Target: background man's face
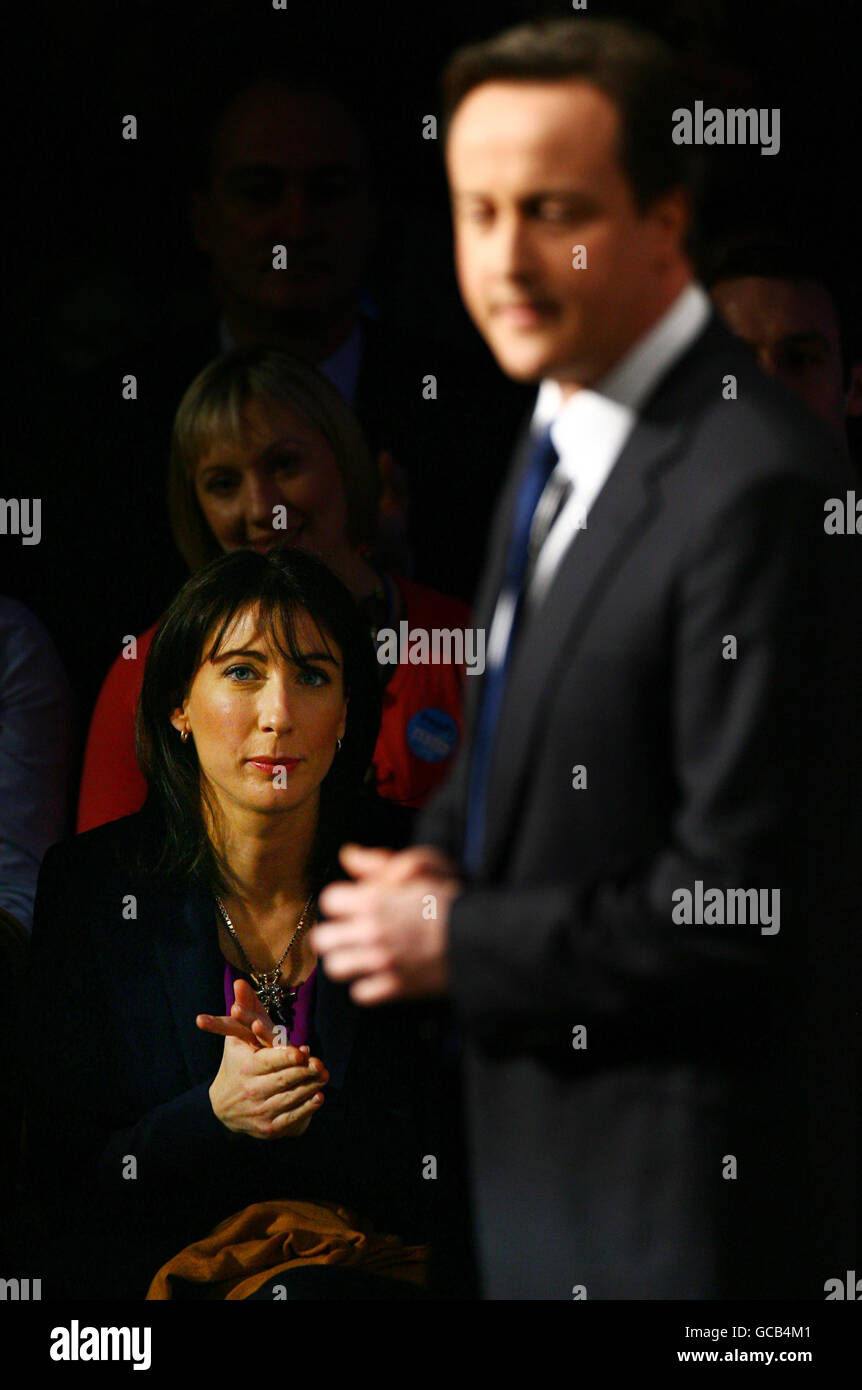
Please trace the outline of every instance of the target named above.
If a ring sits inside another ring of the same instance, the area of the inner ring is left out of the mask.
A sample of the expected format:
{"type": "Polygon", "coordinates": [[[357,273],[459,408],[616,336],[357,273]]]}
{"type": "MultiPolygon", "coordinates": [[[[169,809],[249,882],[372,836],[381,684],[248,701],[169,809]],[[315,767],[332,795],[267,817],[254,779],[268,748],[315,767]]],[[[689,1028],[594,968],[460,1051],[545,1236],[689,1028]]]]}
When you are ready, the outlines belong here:
{"type": "Polygon", "coordinates": [[[362,137],[338,102],[324,93],[289,90],[274,83],[262,83],[241,94],[222,116],[214,141],[210,188],[194,198],[193,223],[196,244],[211,257],[215,287],[223,302],[280,319],[286,315],[300,326],[345,306],[354,300],[373,235],[374,220],[362,137]],[[287,269],[273,270],[273,245],[287,246],[287,269]]]}
{"type": "Polygon", "coordinates": [[[491,81],[469,92],[455,111],[449,129],[446,154],[452,196],[457,274],[464,302],[503,370],[518,380],[533,381],[546,377],[587,385],[608,369],[649,326],[657,312],[657,289],[669,265],[679,258],[679,228],[654,211],[640,216],[617,155],[620,118],[612,101],[583,81],[546,82],[491,81]],[[586,247],[586,269],[573,269],[573,245],[586,247]]]}
{"type": "Polygon", "coordinates": [[[711,291],[716,308],[732,332],[751,346],[765,370],[783,382],[843,437],[848,406],[844,383],[839,328],[832,299],[825,287],[814,280],[748,276],[720,280],[711,291]]]}

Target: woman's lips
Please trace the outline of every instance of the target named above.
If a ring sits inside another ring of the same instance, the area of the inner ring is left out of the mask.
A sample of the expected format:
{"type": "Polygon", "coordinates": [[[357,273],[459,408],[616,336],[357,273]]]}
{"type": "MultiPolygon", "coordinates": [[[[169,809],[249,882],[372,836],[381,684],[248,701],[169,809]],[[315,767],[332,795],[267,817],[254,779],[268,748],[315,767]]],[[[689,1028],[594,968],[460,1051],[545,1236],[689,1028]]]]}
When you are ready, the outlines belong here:
{"type": "Polygon", "coordinates": [[[279,531],[265,537],[256,538],[248,541],[246,545],[261,553],[265,553],[274,547],[282,545],[288,546],[296,544],[303,527],[297,527],[290,531],[279,531]]]}
{"type": "Polygon", "coordinates": [[[280,770],[291,772],[298,766],[302,759],[298,758],[282,758],[278,759],[268,758],[254,758],[246,761],[267,774],[271,775],[280,770]]]}

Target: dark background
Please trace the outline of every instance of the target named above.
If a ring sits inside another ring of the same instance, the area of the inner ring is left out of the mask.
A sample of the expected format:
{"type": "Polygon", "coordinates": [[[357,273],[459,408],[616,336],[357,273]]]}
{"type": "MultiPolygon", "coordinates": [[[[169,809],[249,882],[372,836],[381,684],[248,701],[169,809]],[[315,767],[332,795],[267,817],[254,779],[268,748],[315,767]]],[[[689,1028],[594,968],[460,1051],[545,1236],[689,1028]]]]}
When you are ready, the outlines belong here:
{"type": "MultiPolygon", "coordinates": [[[[46,623],[67,665],[75,666],[75,641],[57,595],[73,594],[82,543],[97,550],[103,537],[86,535],[88,495],[99,492],[101,518],[115,482],[98,447],[89,463],[87,436],[99,439],[99,409],[83,421],[69,407],[101,364],[135,354],[207,314],[205,267],[187,232],[186,206],[195,130],[211,93],[250,52],[265,56],[316,39],[362,89],[364,112],[376,145],[383,235],[368,281],[369,302],[392,323],[485,353],[460,304],[455,286],[440,145],[421,138],[422,116],[438,112],[438,73],[454,47],[537,14],[570,15],[571,4],[452,3],[297,4],[275,12],[269,0],[173,4],[142,0],[91,0],[83,5],[51,3],[30,10],[24,31],[6,43],[6,79],[12,98],[7,133],[8,392],[0,496],[42,496],[43,526],[52,495],[82,503],[61,523],[76,527],[75,546],[54,535],[37,548],[5,543],[0,588],[29,604],[46,623]],[[122,116],[137,116],[138,140],[121,139],[122,116]]],[[[663,34],[682,50],[706,102],[781,107],[781,147],[778,156],[762,156],[758,148],[710,148],[712,184],[703,217],[710,236],[753,222],[773,223],[812,242],[816,258],[850,285],[857,273],[857,228],[851,215],[858,180],[859,76],[852,3],[742,3],[738,0],[673,0],[653,6],[589,0],[589,17],[628,16],[663,34]]],[[[154,620],[130,603],[130,632],[154,620]]],[[[109,584],[121,583],[133,598],[135,575],[105,575],[109,584]]],[[[95,692],[105,671],[91,670],[87,684],[95,692]]]]}
{"type": "MultiPolygon", "coordinates": [[[[83,360],[97,355],[107,322],[112,330],[105,347],[116,349],[122,337],[157,336],[165,322],[196,314],[206,286],[186,229],[186,142],[184,138],[217,75],[256,47],[263,55],[319,35],[324,51],[366,78],[368,119],[377,140],[386,217],[374,288],[381,305],[436,327],[458,321],[439,145],[421,138],[421,116],[438,111],[437,76],[453,48],[536,14],[570,15],[566,1],[540,6],[507,0],[425,4],[379,0],[373,5],[289,3],[288,11],[273,11],[269,0],[156,3],[152,0],[91,0],[83,5],[50,4],[35,9],[36,28],[21,68],[7,74],[20,92],[9,131],[12,160],[20,159],[6,216],[12,239],[10,275],[19,357],[46,363],[65,353],[56,338],[66,336],[65,355],[83,360]],[[89,324],[74,314],[73,290],[88,282],[102,285],[101,303],[124,286],[127,302],[117,293],[116,314],[89,324]],[[138,116],[138,141],[121,140],[121,116],[138,116]]],[[[717,231],[749,217],[777,217],[784,226],[825,238],[824,254],[856,252],[847,212],[858,183],[859,59],[852,4],[723,0],[667,0],[657,5],[590,2],[589,17],[629,16],[674,41],[703,80],[703,95],[719,85],[746,104],[781,107],[781,149],[777,156],[762,156],[758,149],[711,148],[714,187],[706,211],[707,230],[717,231]]]]}

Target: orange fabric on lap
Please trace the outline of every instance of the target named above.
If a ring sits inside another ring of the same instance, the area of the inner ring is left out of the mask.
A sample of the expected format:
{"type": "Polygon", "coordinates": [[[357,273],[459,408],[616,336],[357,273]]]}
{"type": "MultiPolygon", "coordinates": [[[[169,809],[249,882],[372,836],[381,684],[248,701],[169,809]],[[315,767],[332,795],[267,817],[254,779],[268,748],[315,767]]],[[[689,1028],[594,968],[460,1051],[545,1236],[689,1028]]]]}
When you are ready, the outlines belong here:
{"type": "Polygon", "coordinates": [[[170,1300],[174,1295],[172,1279],[200,1285],[225,1285],[221,1296],[227,1301],[247,1298],[277,1273],[307,1265],[340,1265],[360,1267],[366,1272],[402,1280],[423,1288],[426,1283],[427,1245],[405,1246],[398,1236],[378,1234],[370,1223],[338,1203],[275,1200],[252,1204],[219,1224],[209,1235],[179,1252],[158,1271],[147,1293],[147,1300],[170,1300]]]}

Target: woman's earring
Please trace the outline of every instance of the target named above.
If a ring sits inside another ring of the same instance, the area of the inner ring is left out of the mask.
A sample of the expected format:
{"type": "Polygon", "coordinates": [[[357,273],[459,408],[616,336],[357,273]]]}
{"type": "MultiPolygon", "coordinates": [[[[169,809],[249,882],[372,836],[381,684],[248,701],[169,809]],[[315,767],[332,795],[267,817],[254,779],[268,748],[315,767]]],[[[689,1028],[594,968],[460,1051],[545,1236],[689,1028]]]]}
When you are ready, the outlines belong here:
{"type": "Polygon", "coordinates": [[[181,731],[181,742],[186,743],[189,736],[189,730],[186,728],[181,731]]]}
{"type": "Polygon", "coordinates": [[[336,751],[339,753],[342,747],[343,741],[340,737],[336,737],[336,751]]]}

